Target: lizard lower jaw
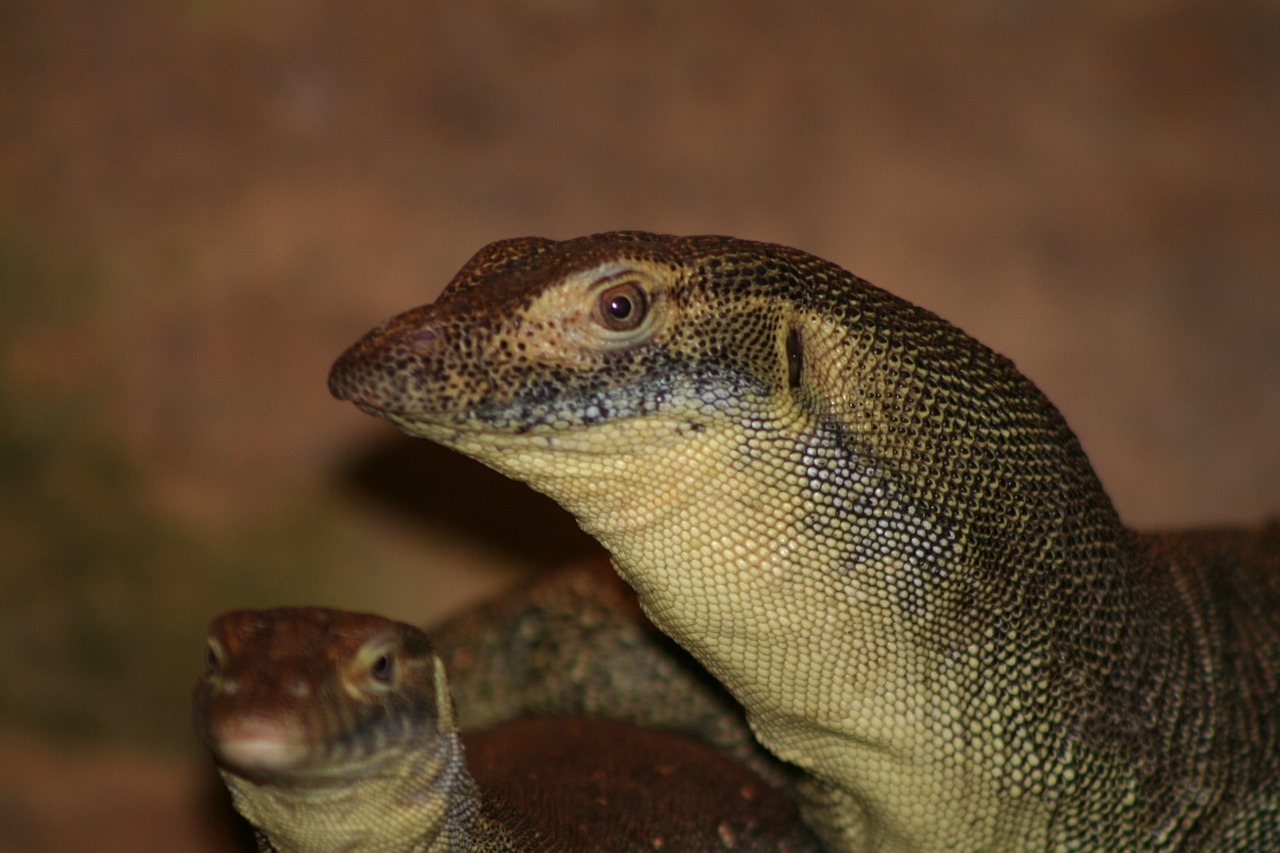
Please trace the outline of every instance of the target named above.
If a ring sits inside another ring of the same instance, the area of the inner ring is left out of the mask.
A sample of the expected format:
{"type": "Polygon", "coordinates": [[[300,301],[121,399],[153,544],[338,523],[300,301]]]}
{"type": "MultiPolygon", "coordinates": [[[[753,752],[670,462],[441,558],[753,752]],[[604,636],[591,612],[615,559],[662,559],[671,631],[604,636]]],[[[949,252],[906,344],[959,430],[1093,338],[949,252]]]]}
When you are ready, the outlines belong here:
{"type": "Polygon", "coordinates": [[[400,413],[378,407],[372,404],[357,401],[353,401],[357,408],[363,412],[372,416],[394,420],[404,416],[400,413]]]}
{"type": "Polygon", "coordinates": [[[310,748],[296,726],[272,719],[250,718],[230,721],[219,725],[215,734],[216,752],[223,762],[239,771],[251,774],[271,774],[295,769],[306,761],[310,748]]]}

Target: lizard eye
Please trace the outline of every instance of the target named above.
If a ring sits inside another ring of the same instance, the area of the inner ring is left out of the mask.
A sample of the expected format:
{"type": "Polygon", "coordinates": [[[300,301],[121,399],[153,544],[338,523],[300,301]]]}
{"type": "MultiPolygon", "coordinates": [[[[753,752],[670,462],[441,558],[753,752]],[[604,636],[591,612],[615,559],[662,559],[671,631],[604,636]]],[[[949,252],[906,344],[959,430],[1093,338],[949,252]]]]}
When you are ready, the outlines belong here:
{"type": "Polygon", "coordinates": [[[395,672],[394,659],[390,653],[384,653],[374,660],[370,668],[370,674],[377,681],[386,684],[390,684],[394,682],[395,672]]]}
{"type": "Polygon", "coordinates": [[[609,287],[597,295],[593,317],[599,324],[612,331],[629,331],[641,325],[648,313],[648,300],[642,288],[632,281],[625,281],[609,287]]]}

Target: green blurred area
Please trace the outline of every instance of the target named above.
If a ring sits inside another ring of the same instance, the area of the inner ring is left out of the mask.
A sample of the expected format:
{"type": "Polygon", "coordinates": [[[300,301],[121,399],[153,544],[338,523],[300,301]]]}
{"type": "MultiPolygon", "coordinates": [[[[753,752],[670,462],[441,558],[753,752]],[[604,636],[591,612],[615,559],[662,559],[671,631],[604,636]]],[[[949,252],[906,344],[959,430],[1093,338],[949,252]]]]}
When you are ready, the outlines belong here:
{"type": "Polygon", "coordinates": [[[287,600],[299,590],[320,584],[345,551],[319,506],[295,509],[289,516],[215,530],[173,518],[150,503],[135,461],[96,423],[94,410],[80,400],[39,398],[17,391],[7,376],[0,385],[0,405],[7,415],[0,423],[0,534],[7,564],[0,601],[0,672],[0,718],[38,732],[104,741],[125,740],[170,748],[189,740],[189,727],[180,709],[201,665],[203,625],[214,612],[254,601],[287,600]]]}

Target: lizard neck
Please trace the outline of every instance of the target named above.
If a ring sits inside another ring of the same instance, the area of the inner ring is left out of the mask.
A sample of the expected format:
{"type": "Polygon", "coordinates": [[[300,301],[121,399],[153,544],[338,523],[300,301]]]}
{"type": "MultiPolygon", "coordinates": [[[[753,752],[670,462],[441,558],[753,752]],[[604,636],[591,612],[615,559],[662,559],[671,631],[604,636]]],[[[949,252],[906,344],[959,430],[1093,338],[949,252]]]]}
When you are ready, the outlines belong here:
{"type": "Polygon", "coordinates": [[[479,808],[478,788],[467,770],[458,733],[445,734],[434,755],[408,750],[370,773],[354,779],[349,774],[334,774],[322,779],[297,781],[257,781],[225,769],[220,770],[237,810],[261,833],[278,853],[436,853],[469,848],[479,808]]]}
{"type": "Polygon", "coordinates": [[[1088,720],[1072,718],[1072,710],[1125,703],[1091,664],[1112,659],[1123,637],[1099,638],[1079,625],[1127,620],[1126,638],[1142,635],[1164,611],[1150,606],[1131,576],[1130,541],[1085,462],[1061,468],[1052,513],[1022,506],[1005,514],[983,507],[977,524],[931,514],[846,435],[825,426],[719,422],[699,430],[695,441],[679,441],[670,422],[636,420],[627,429],[672,436],[670,441],[634,442],[631,455],[592,452],[594,434],[558,438],[550,461],[537,449],[500,455],[500,468],[556,498],[613,553],[619,573],[636,588],[648,617],[699,659],[751,712],[751,724],[766,747],[823,779],[859,781],[823,795],[847,800],[836,812],[848,821],[828,833],[857,850],[856,838],[886,850],[933,849],[962,838],[1013,847],[1046,842],[1055,795],[1020,782],[1033,762],[1061,762],[1060,783],[1093,760],[1088,720]],[[775,451],[788,465],[752,456],[754,430],[792,441],[775,451]],[[968,742],[970,752],[956,751],[954,729],[1005,733],[968,742]],[[1001,536],[983,527],[984,517],[1022,525],[1019,536],[1001,536]],[[953,799],[962,790],[970,811],[940,813],[931,803],[953,799]],[[1045,709],[1044,696],[1065,686],[1076,694],[1045,709]],[[776,481],[772,490],[760,490],[762,471],[776,481]],[[900,795],[906,779],[916,795],[900,795]]]}

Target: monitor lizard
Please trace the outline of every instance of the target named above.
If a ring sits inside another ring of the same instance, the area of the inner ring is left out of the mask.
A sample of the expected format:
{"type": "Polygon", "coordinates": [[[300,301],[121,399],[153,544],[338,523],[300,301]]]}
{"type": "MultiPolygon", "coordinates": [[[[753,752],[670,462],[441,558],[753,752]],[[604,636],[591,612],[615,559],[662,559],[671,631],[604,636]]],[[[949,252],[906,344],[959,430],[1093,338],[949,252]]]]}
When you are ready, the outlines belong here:
{"type": "Polygon", "coordinates": [[[406,430],[462,452],[557,499],[607,548],[653,622],[693,654],[741,702],[761,743],[809,774],[809,817],[837,850],[1280,849],[1280,524],[1254,531],[1142,534],[1124,526],[1063,416],[1015,365],[940,318],[812,255],[791,248],[716,236],[680,237],[615,232],[562,241],[526,237],[488,245],[471,258],[435,302],[388,319],[347,350],[330,371],[330,392],[406,430]]]}
{"type": "Polygon", "coordinates": [[[422,630],[375,615],[305,607],[234,611],[213,619],[207,639],[207,668],[194,689],[196,730],[213,754],[238,811],[256,828],[260,850],[278,853],[416,853],[420,851],[677,851],[746,850],[816,853],[818,846],[792,801],[718,750],[681,735],[601,719],[530,717],[462,737],[443,662],[422,630]]]}

